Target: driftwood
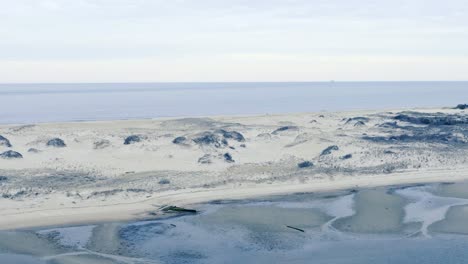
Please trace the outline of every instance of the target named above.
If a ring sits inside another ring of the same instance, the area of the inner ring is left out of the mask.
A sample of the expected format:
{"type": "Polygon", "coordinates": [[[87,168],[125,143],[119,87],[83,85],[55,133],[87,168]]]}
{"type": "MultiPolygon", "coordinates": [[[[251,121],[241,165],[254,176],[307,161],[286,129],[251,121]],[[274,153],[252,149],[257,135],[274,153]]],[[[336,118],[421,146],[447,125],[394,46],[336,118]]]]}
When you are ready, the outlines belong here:
{"type": "Polygon", "coordinates": [[[305,232],[305,230],[298,228],[292,226],[286,225],[286,227],[297,231],[304,232],[305,232]]]}
{"type": "Polygon", "coordinates": [[[193,209],[189,209],[175,206],[167,206],[162,209],[163,212],[178,212],[193,213],[197,213],[197,210],[193,209]]]}

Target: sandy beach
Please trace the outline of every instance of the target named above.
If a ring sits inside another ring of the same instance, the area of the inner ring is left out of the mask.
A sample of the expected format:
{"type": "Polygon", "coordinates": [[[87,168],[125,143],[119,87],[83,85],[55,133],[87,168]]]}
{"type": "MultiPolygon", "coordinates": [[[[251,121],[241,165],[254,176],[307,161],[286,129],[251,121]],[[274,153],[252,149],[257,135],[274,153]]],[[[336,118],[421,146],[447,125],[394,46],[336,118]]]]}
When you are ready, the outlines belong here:
{"type": "Polygon", "coordinates": [[[441,109],[397,109],[385,111],[358,111],[333,113],[329,112],[235,117],[220,117],[164,119],[125,121],[87,122],[0,126],[0,230],[127,220],[155,219],[164,213],[159,209],[165,205],[190,206],[209,201],[250,198],[271,195],[417,183],[460,181],[468,178],[467,155],[468,132],[464,128],[468,123],[466,110],[445,108],[441,109]]]}

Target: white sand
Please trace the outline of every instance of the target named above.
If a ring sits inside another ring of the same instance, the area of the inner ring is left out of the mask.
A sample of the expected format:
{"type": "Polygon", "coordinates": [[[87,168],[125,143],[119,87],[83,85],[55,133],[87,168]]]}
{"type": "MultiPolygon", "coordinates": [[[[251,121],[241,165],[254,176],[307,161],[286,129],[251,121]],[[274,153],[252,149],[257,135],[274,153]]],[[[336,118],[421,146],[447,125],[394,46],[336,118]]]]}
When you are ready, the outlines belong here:
{"type": "MultiPolygon", "coordinates": [[[[0,229],[4,229],[89,223],[108,221],[140,219],[152,217],[149,213],[159,213],[159,207],[165,205],[183,206],[219,199],[241,199],[273,194],[282,194],[395,184],[460,180],[468,178],[467,156],[465,150],[457,147],[421,142],[381,144],[362,139],[364,133],[368,135],[388,135],[388,131],[377,125],[392,121],[388,112],[358,111],[342,113],[321,113],[253,116],[249,117],[221,117],[203,118],[45,124],[30,126],[9,125],[0,127],[0,135],[9,139],[13,147],[0,146],[0,153],[10,149],[22,153],[23,159],[0,159],[0,175],[5,175],[9,179],[0,183],[0,209],[0,229]],[[218,129],[241,132],[245,139],[245,143],[228,139],[229,146],[200,146],[191,141],[204,131],[214,132],[218,129]],[[68,146],[64,148],[47,147],[45,142],[55,137],[63,139],[68,146]],[[128,135],[140,135],[143,141],[129,145],[122,144],[128,135]],[[359,116],[371,119],[362,126],[355,126],[356,120],[346,123],[346,119],[359,116]],[[323,149],[336,144],[340,149],[327,156],[319,156],[323,149]],[[177,136],[187,136],[187,145],[178,145],[171,142],[177,136]],[[313,162],[314,168],[299,169],[297,163],[307,160],[313,162]],[[94,149],[94,142],[108,140],[108,146],[101,149],[94,149]],[[209,154],[212,164],[199,164],[199,157],[209,154]],[[275,134],[271,132],[282,126],[298,127],[275,134]],[[223,153],[230,153],[235,161],[231,163],[224,161],[223,153]],[[39,153],[28,153],[29,148],[39,149],[39,153]],[[351,153],[353,158],[345,160],[340,158],[351,153]],[[163,179],[168,180],[170,184],[160,184],[163,179]],[[385,150],[391,150],[393,154],[385,154],[385,150]]],[[[418,110],[424,112],[465,113],[457,110],[438,109],[418,110]]],[[[393,133],[401,133],[401,129],[395,129],[393,133]]]]}

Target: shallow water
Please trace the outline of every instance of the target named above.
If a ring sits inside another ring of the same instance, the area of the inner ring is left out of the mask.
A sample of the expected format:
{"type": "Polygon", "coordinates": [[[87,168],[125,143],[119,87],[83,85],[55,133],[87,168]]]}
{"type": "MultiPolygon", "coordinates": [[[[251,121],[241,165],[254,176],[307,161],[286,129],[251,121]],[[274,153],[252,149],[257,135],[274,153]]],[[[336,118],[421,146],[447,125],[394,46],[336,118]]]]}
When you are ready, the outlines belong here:
{"type": "Polygon", "coordinates": [[[0,100],[2,104],[0,115],[0,124],[96,120],[105,120],[187,116],[234,115],[302,112],[351,110],[356,109],[382,109],[406,107],[432,107],[453,106],[462,103],[461,99],[468,98],[468,82],[311,82],[307,83],[125,83],[103,84],[0,84],[0,100]]]}
{"type": "Polygon", "coordinates": [[[460,198],[467,190],[451,187],[455,189],[454,197],[450,197],[445,184],[434,184],[424,186],[379,188],[355,191],[345,191],[326,194],[305,194],[271,197],[247,201],[229,201],[199,205],[200,214],[186,215],[159,220],[130,223],[111,223],[92,226],[70,227],[28,231],[0,232],[0,263],[22,263],[31,264],[42,263],[204,263],[336,263],[340,264],[363,263],[468,263],[468,223],[468,199],[460,198]]]}
{"type": "Polygon", "coordinates": [[[394,195],[388,194],[386,190],[382,189],[378,189],[376,190],[364,190],[356,194],[354,199],[355,203],[354,209],[355,213],[351,216],[339,219],[335,222],[334,227],[340,231],[356,233],[389,233],[398,232],[403,230],[403,221],[404,213],[403,208],[406,203],[402,197],[394,195]]]}
{"type": "Polygon", "coordinates": [[[46,262],[42,260],[36,258],[32,256],[15,254],[4,253],[0,253],[0,257],[1,263],[5,263],[28,264],[45,264],[46,262]]]}
{"type": "Polygon", "coordinates": [[[437,222],[431,226],[430,225],[430,230],[434,232],[447,233],[461,234],[468,235],[468,206],[455,206],[450,208],[447,213],[445,217],[444,221],[437,222]]]}

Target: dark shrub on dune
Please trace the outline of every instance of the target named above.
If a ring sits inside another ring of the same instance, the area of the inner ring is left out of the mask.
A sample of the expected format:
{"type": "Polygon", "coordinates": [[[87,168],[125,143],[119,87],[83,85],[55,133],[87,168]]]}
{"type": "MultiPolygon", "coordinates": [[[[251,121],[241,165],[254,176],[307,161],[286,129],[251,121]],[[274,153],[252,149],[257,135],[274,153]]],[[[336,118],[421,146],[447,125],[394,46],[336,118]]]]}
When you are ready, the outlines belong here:
{"type": "Polygon", "coordinates": [[[228,145],[228,143],[226,139],[222,138],[216,134],[214,133],[208,132],[204,132],[197,137],[193,139],[193,143],[194,142],[199,145],[204,145],[209,146],[209,145],[213,146],[217,148],[220,148],[228,145]]]}
{"type": "Polygon", "coordinates": [[[232,157],[231,154],[227,153],[226,152],[223,156],[224,160],[229,163],[231,163],[235,162],[232,157]]]}
{"type": "Polygon", "coordinates": [[[163,185],[170,184],[170,180],[166,179],[162,179],[157,182],[161,185],[163,185]]]}
{"type": "Polygon", "coordinates": [[[103,149],[109,147],[111,144],[109,140],[103,139],[101,140],[95,141],[93,144],[93,148],[96,149],[103,149]]]}
{"type": "Polygon", "coordinates": [[[389,128],[394,129],[401,128],[396,121],[392,122],[386,122],[378,125],[378,127],[385,128],[389,128]]]}
{"type": "Polygon", "coordinates": [[[296,131],[300,129],[296,126],[284,126],[282,127],[281,127],[273,131],[273,132],[271,133],[275,135],[285,131],[296,131]]]}
{"type": "Polygon", "coordinates": [[[54,139],[50,139],[46,144],[48,146],[61,148],[59,147],[66,147],[66,145],[64,141],[62,139],[58,138],[52,138],[54,139]]]}
{"type": "Polygon", "coordinates": [[[133,135],[126,137],[124,141],[124,145],[127,145],[139,142],[141,141],[141,137],[137,135],[133,135]]]}
{"type": "Polygon", "coordinates": [[[347,154],[339,158],[342,160],[352,159],[350,158],[352,158],[352,154],[347,154]]]}
{"type": "Polygon", "coordinates": [[[22,154],[19,154],[21,153],[14,151],[10,150],[5,152],[4,152],[0,154],[0,157],[4,159],[14,159],[23,158],[22,154]]]}
{"type": "Polygon", "coordinates": [[[447,132],[435,133],[431,133],[420,132],[413,134],[404,134],[389,136],[388,137],[382,136],[366,136],[362,139],[372,141],[378,143],[402,143],[419,142],[432,143],[455,144],[466,144],[466,140],[453,133],[447,132]]]}
{"type": "Polygon", "coordinates": [[[321,156],[328,155],[332,153],[334,151],[340,150],[339,149],[339,147],[335,145],[333,145],[328,147],[322,151],[321,156]]]}
{"type": "Polygon", "coordinates": [[[355,127],[359,127],[367,125],[366,124],[366,123],[362,121],[357,121],[354,125],[355,127]]]}
{"type": "Polygon", "coordinates": [[[216,132],[221,134],[224,138],[228,139],[232,139],[237,141],[240,142],[244,142],[245,140],[244,136],[240,133],[236,131],[228,131],[221,129],[217,131],[216,132]]]}
{"type": "Polygon", "coordinates": [[[0,146],[12,147],[12,146],[9,140],[1,135],[0,136],[0,146]]]}
{"type": "MultiPolygon", "coordinates": [[[[191,140],[198,145],[203,146],[213,146],[217,148],[222,148],[228,146],[228,138],[240,142],[244,142],[245,140],[244,136],[240,133],[236,131],[228,131],[220,129],[213,132],[207,131],[199,134],[191,140]]],[[[181,141],[182,139],[178,140],[177,138],[172,142],[176,144],[176,140],[183,142],[186,140],[181,141]]]]}
{"type": "Polygon", "coordinates": [[[29,151],[27,152],[32,153],[40,153],[41,151],[35,148],[31,148],[27,150],[29,151]]]}
{"type": "Polygon", "coordinates": [[[179,136],[181,137],[176,137],[172,142],[172,143],[177,144],[184,144],[186,142],[187,138],[183,136],[179,136]]]}
{"type": "Polygon", "coordinates": [[[354,123],[361,122],[359,123],[364,123],[364,124],[370,121],[370,119],[366,117],[353,117],[351,118],[346,119],[345,118],[346,122],[345,124],[354,123]]]}
{"type": "Polygon", "coordinates": [[[307,168],[312,167],[315,165],[312,162],[308,161],[303,161],[305,162],[301,162],[296,165],[300,168],[307,168]]]}
{"type": "Polygon", "coordinates": [[[406,112],[405,113],[401,113],[395,116],[394,119],[400,121],[419,125],[442,126],[468,125],[468,117],[460,115],[456,115],[437,113],[434,114],[432,113],[406,112]]]}
{"type": "Polygon", "coordinates": [[[198,163],[203,164],[211,164],[212,162],[212,156],[210,154],[206,154],[198,159],[198,163]]]}

